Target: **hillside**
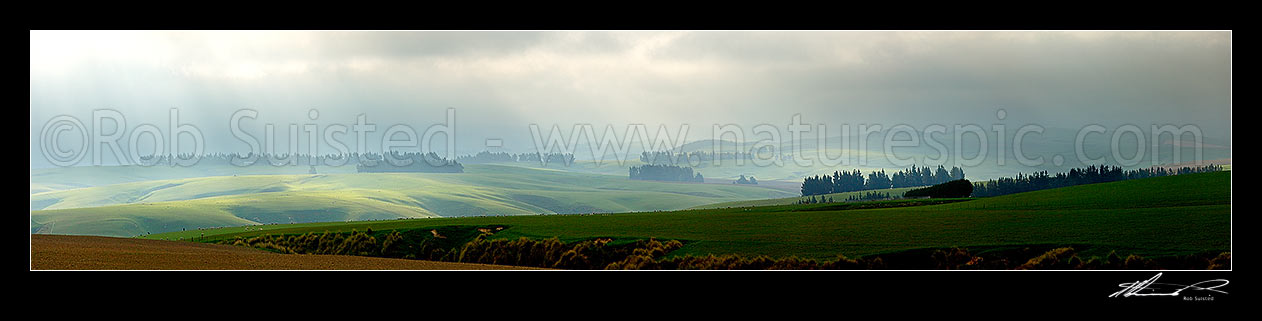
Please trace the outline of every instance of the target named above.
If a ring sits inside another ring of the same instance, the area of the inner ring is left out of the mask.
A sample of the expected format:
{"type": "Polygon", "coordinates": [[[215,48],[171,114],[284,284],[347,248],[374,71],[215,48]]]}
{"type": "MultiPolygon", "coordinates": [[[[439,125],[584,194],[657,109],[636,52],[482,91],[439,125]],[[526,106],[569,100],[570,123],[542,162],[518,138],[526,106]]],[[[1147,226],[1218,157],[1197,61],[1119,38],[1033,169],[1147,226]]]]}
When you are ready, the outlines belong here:
{"type": "Polygon", "coordinates": [[[136,182],[31,194],[32,233],[77,234],[127,236],[215,227],[267,224],[434,217],[673,210],[716,202],[790,196],[788,192],[752,186],[634,181],[623,177],[496,165],[469,165],[464,173],[393,173],[220,176],[136,182]]]}
{"type": "Polygon", "coordinates": [[[115,270],[134,269],[157,270],[173,269],[180,270],[213,270],[228,269],[237,270],[268,269],[307,270],[457,270],[516,269],[530,269],[520,267],[496,265],[442,262],[335,255],[288,255],[235,246],[166,241],[87,236],[45,235],[31,235],[31,270],[115,270]]]}
{"type": "Polygon", "coordinates": [[[570,216],[486,217],[424,219],[376,222],[326,223],[265,226],[262,231],[232,228],[148,236],[167,239],[190,238],[204,232],[210,240],[266,234],[291,234],[331,232],[431,229],[446,226],[507,226],[493,237],[502,239],[558,237],[570,241],[604,237],[619,239],[659,238],[685,241],[685,245],[671,255],[733,254],[804,257],[829,260],[840,253],[851,257],[927,248],[958,247],[990,248],[1053,245],[1072,245],[1084,252],[1099,255],[1115,250],[1124,255],[1157,256],[1231,250],[1230,172],[1216,172],[1084,185],[931,206],[840,210],[812,210],[829,204],[673,211],[669,212],[570,216]]]}

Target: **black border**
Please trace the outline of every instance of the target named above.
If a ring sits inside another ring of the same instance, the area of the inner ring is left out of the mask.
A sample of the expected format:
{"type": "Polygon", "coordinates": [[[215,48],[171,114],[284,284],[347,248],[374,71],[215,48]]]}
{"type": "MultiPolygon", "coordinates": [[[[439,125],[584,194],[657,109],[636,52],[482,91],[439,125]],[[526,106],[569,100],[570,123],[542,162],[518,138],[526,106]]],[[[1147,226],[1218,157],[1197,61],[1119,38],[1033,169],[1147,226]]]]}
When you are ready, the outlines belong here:
{"type": "MultiPolygon", "coordinates": [[[[635,311],[667,312],[666,306],[737,310],[819,310],[826,315],[856,315],[854,311],[880,307],[871,303],[892,306],[882,314],[895,315],[917,303],[939,303],[959,305],[953,314],[983,316],[987,305],[1050,307],[1044,315],[1081,314],[1078,304],[1117,306],[1154,305],[1169,308],[1218,308],[1240,294],[1233,283],[1223,288],[1229,293],[1210,302],[1145,297],[1109,298],[1120,283],[1139,281],[1163,272],[1163,281],[1188,284],[1207,279],[1237,280],[1233,271],[647,271],[625,272],[568,271],[551,272],[461,271],[393,272],[294,271],[143,272],[68,272],[38,271],[30,278],[44,284],[24,286],[36,301],[93,294],[82,299],[134,301],[129,295],[101,296],[110,292],[171,293],[160,298],[207,306],[259,297],[266,306],[286,306],[290,309],[321,308],[324,301],[312,298],[318,295],[328,299],[356,296],[419,309],[415,300],[502,304],[507,300],[551,302],[589,302],[601,306],[641,307],[635,311]]],[[[1163,11],[1136,8],[1108,9],[1098,5],[1058,4],[1025,9],[1006,4],[964,6],[902,4],[885,8],[840,3],[833,6],[781,4],[773,9],[760,4],[740,13],[718,8],[723,3],[691,12],[672,4],[630,4],[595,9],[584,4],[529,10],[489,3],[479,8],[455,8],[422,3],[410,7],[372,3],[293,4],[288,7],[217,3],[183,7],[130,8],[113,4],[29,9],[25,24],[31,29],[342,29],[352,30],[411,29],[513,30],[525,29],[648,30],[799,30],[806,29],[893,30],[953,29],[958,30],[1054,29],[1059,30],[1229,30],[1232,18],[1203,7],[1165,7],[1163,11]]],[[[557,308],[540,306],[538,313],[557,308]]],[[[137,309],[136,301],[122,308],[137,309]]]]}
{"type": "Polygon", "coordinates": [[[590,4],[495,3],[475,4],[432,2],[398,3],[254,3],[245,4],[220,3],[185,6],[103,3],[64,5],[58,3],[36,4],[23,15],[28,29],[220,29],[243,30],[269,29],[366,30],[751,30],[1152,30],[1229,30],[1234,19],[1216,7],[1183,4],[1033,3],[1025,4],[1003,3],[886,3],[870,2],[745,4],[729,3],[699,4],[673,3],[612,3],[602,6],[590,4]]]}
{"type": "MultiPolygon", "coordinates": [[[[33,276],[42,285],[28,289],[32,295],[46,294],[56,296],[82,292],[96,294],[94,300],[128,302],[134,298],[101,296],[99,291],[174,293],[174,299],[257,298],[270,305],[291,301],[318,308],[318,300],[360,299],[405,302],[413,300],[483,303],[502,301],[575,304],[585,302],[611,306],[641,307],[692,306],[697,308],[762,309],[841,310],[856,311],[880,307],[871,304],[914,307],[920,304],[947,304],[961,308],[949,313],[963,315],[985,312],[987,306],[1000,304],[1004,307],[1043,307],[1051,315],[1087,313],[1082,306],[1126,307],[1157,306],[1166,309],[1217,309],[1236,302],[1241,294],[1231,271],[196,271],[39,271],[33,276]],[[1186,291],[1184,296],[1213,297],[1213,301],[1193,301],[1178,297],[1110,297],[1122,283],[1146,280],[1162,272],[1161,282],[1188,284],[1214,279],[1225,279],[1234,282],[1219,288],[1229,294],[1186,291]],[[762,306],[743,306],[730,302],[759,302],[762,306]]],[[[900,309],[881,309],[894,314],[900,309]]]]}

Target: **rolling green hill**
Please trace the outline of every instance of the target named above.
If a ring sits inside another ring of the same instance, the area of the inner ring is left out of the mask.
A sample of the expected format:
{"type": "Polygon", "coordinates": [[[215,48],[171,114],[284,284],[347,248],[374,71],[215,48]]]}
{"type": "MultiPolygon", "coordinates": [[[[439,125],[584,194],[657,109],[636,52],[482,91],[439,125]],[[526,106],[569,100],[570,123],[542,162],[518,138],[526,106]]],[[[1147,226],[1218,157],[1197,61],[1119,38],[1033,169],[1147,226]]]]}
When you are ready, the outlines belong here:
{"type": "MultiPolygon", "coordinates": [[[[293,175],[308,174],[309,166],[254,166],[242,167],[208,162],[204,162],[188,167],[163,165],[147,166],[87,166],[40,168],[30,170],[31,194],[107,185],[158,180],[167,180],[215,176],[252,175],[293,175]]],[[[344,173],[356,173],[354,166],[317,166],[318,172],[323,174],[344,173]]]]}
{"type": "Polygon", "coordinates": [[[570,241],[604,237],[619,239],[678,239],[687,244],[670,255],[741,254],[780,257],[793,255],[828,260],[841,253],[850,257],[927,248],[954,247],[1002,247],[1046,245],[1073,245],[1082,252],[1102,255],[1108,251],[1154,257],[1158,256],[1231,250],[1231,195],[1230,172],[1216,172],[1084,185],[929,206],[841,210],[817,210],[830,204],[689,210],[655,213],[628,213],[624,214],[446,218],[366,222],[271,225],[247,231],[243,227],[154,235],[147,238],[176,239],[206,234],[210,240],[267,234],[292,234],[334,232],[427,229],[446,226],[508,226],[492,236],[501,239],[558,237],[570,241]]]}
{"type": "Polygon", "coordinates": [[[135,182],[31,194],[31,231],[43,233],[125,236],[203,228],[257,224],[290,223],[453,216],[510,215],[672,210],[716,202],[790,196],[788,192],[752,186],[635,181],[623,177],[496,165],[469,165],[464,173],[391,173],[221,176],[135,182]]]}

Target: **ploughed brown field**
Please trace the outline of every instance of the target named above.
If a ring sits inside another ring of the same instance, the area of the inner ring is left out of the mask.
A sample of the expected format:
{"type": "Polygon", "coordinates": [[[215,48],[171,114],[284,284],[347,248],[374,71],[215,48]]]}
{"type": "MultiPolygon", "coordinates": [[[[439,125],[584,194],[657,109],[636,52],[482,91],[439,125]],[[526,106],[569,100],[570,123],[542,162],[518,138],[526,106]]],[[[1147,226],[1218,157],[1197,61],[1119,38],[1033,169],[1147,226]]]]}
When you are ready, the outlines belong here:
{"type": "Polygon", "coordinates": [[[353,256],[281,254],[237,246],[171,241],[91,236],[49,235],[31,234],[31,270],[171,270],[380,270],[480,270],[503,269],[533,269],[522,267],[480,264],[441,262],[353,256]]]}

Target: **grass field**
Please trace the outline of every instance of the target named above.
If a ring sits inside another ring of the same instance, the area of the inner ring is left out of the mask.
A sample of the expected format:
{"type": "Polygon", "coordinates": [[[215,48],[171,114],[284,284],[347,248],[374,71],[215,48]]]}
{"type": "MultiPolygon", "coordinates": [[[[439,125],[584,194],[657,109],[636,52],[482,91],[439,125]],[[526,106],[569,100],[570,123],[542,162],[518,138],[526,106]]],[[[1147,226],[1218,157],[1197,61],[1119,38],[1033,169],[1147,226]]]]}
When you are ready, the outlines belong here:
{"type": "Polygon", "coordinates": [[[133,269],[154,270],[214,270],[229,269],[233,270],[272,269],[299,270],[447,270],[530,269],[512,266],[426,261],[338,255],[284,255],[238,246],[91,236],[45,235],[31,235],[31,270],[129,270],[133,269]]]}
{"type": "MultiPolygon", "coordinates": [[[[760,206],[789,205],[796,204],[798,201],[810,198],[798,196],[792,197],[769,199],[751,200],[726,202],[710,204],[692,207],[691,209],[710,209],[732,207],[749,207],[760,206]]],[[[825,197],[831,197],[834,201],[839,202],[845,201],[849,196],[857,196],[861,197],[866,193],[874,192],[881,193],[886,193],[893,197],[901,197],[903,193],[917,187],[906,187],[904,188],[896,188],[836,193],[815,196],[816,198],[825,197]]]]}
{"type": "Polygon", "coordinates": [[[334,232],[427,229],[446,226],[504,225],[508,227],[493,236],[500,239],[558,237],[564,240],[580,240],[601,237],[620,239],[660,238],[686,241],[685,246],[670,255],[732,254],[806,257],[824,260],[843,254],[851,257],[927,248],[954,247],[1003,247],[1045,245],[1073,245],[1085,254],[1102,255],[1109,250],[1151,257],[1231,250],[1231,193],[1230,172],[1216,172],[1086,185],[929,206],[838,210],[817,210],[834,204],[793,205],[744,208],[687,210],[655,213],[446,218],[342,223],[320,223],[253,227],[251,232],[241,227],[151,235],[147,238],[174,239],[206,235],[208,240],[229,239],[241,236],[334,232]]]}
{"type": "Polygon", "coordinates": [[[792,196],[788,192],[755,186],[636,181],[624,177],[497,165],[468,165],[465,173],[392,173],[217,176],[135,182],[31,194],[31,225],[33,233],[77,234],[127,236],[202,228],[264,224],[459,216],[648,211],[680,209],[718,202],[792,196]]]}

